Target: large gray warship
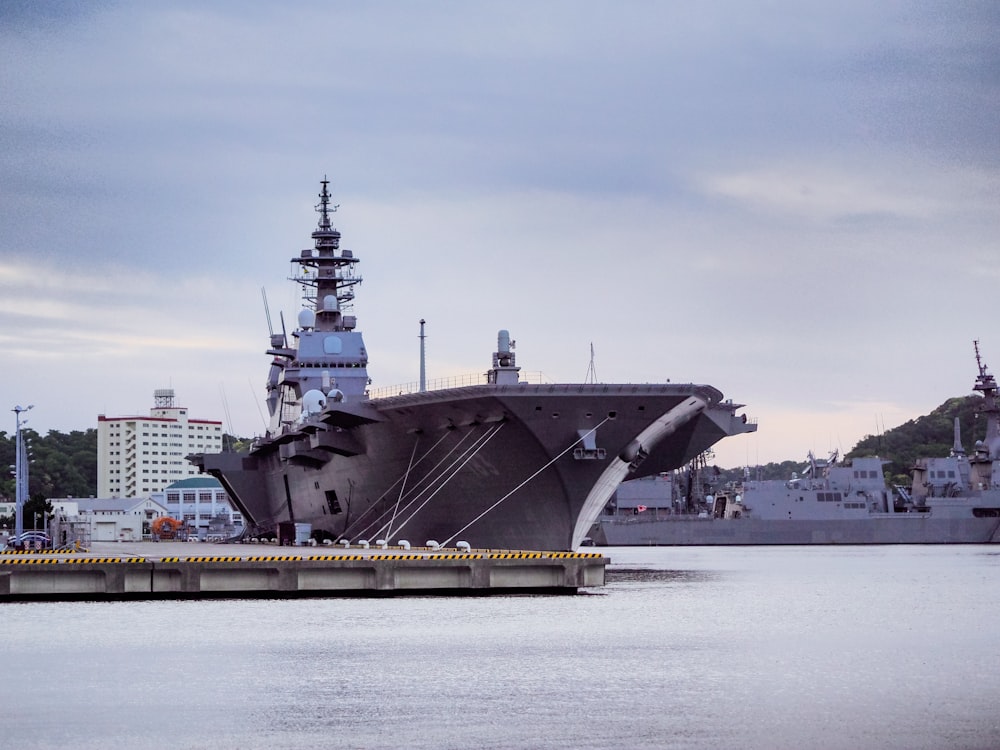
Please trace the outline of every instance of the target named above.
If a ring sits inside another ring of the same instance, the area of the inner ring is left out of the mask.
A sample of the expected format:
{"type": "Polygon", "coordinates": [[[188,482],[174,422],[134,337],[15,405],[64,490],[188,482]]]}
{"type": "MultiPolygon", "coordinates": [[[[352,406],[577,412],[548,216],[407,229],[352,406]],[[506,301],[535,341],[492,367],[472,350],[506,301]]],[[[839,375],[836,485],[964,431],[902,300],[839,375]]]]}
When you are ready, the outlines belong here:
{"type": "Polygon", "coordinates": [[[252,533],[270,533],[283,524],[307,524],[313,536],[340,541],[429,546],[465,544],[478,548],[576,550],[621,480],[660,473],[682,466],[724,437],[755,430],[755,426],[713,386],[689,384],[539,384],[522,381],[508,332],[500,331],[491,366],[479,384],[377,397],[370,390],[367,350],[352,312],[358,257],[340,246],[341,233],[331,225],[332,204],[327,181],[323,179],[313,246],[294,258],[291,280],[301,285],[304,303],[293,334],[272,333],[268,355],[272,358],[266,398],[271,426],[247,451],[200,454],[189,458],[219,480],[247,519],[252,533]]]}
{"type": "Polygon", "coordinates": [[[950,456],[919,459],[913,468],[911,487],[890,487],[884,478],[883,461],[877,457],[863,457],[838,465],[836,452],[825,461],[810,454],[802,472],[787,480],[745,480],[738,486],[710,494],[693,505],[678,491],[684,483],[671,474],[625,482],[617,492],[612,511],[602,516],[591,532],[596,545],[664,545],[943,544],[1000,542],[1000,406],[997,401],[997,383],[982,361],[976,344],[978,374],[974,387],[984,397],[978,411],[986,417],[986,436],[976,443],[972,455],[967,455],[962,445],[958,420],[954,424],[954,441],[950,456]]]}

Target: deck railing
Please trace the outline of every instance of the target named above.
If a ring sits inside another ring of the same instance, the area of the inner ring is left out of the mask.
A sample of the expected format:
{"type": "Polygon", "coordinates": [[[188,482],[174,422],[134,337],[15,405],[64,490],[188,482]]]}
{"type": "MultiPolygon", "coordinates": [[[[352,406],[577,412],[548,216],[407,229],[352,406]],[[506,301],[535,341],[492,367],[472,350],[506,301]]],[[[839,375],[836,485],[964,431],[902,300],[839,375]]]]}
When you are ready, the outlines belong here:
{"type": "MultiPolygon", "coordinates": [[[[433,379],[426,381],[426,390],[431,391],[487,384],[487,373],[472,373],[444,378],[433,379]]],[[[405,384],[369,389],[369,398],[374,399],[412,394],[420,392],[419,381],[414,381],[405,384]]],[[[541,371],[527,372],[521,371],[520,381],[534,384],[553,383],[541,371]]]]}

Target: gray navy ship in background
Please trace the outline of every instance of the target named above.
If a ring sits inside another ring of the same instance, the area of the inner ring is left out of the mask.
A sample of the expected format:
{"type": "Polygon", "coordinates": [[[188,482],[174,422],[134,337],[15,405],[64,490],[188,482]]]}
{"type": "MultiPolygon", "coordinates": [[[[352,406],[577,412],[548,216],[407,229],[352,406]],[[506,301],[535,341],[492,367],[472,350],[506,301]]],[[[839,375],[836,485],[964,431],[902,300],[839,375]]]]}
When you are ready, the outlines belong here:
{"type": "Polygon", "coordinates": [[[838,465],[836,452],[827,460],[816,459],[811,453],[801,475],[785,480],[744,480],[741,484],[690,502],[680,477],[670,474],[624,482],[611,505],[590,533],[597,545],[704,545],[913,544],[1000,543],[1000,410],[997,383],[981,360],[977,341],[974,348],[979,372],[973,389],[983,394],[978,413],[986,417],[986,436],[975,444],[972,455],[967,455],[960,440],[960,424],[955,419],[953,447],[950,456],[919,459],[913,468],[910,488],[887,486],[882,461],[879,457],[862,457],[838,465]]]}
{"type": "Polygon", "coordinates": [[[248,520],[251,533],[271,533],[282,524],[307,524],[313,537],[339,541],[430,546],[466,544],[476,548],[566,550],[578,548],[622,479],[660,474],[684,465],[723,438],[757,428],[713,386],[689,384],[533,384],[521,380],[509,334],[501,330],[491,364],[480,384],[375,397],[370,390],[368,352],[351,309],[359,278],[354,271],[359,259],[340,245],[341,234],[331,224],[332,205],[327,180],[323,180],[313,247],[294,257],[292,281],[302,285],[304,304],[293,333],[272,333],[268,354],[272,358],[266,398],[270,427],[247,451],[200,454],[189,459],[219,480],[248,520]]]}

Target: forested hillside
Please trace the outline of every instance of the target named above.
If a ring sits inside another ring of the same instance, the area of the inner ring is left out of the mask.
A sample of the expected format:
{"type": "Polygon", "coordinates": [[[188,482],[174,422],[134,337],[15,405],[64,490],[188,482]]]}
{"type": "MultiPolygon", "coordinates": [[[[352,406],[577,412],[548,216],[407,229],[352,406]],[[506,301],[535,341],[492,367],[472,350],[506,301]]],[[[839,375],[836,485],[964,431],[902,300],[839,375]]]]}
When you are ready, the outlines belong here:
{"type": "Polygon", "coordinates": [[[982,397],[975,395],[950,399],[925,416],[912,420],[879,436],[870,436],[863,439],[847,454],[846,458],[877,455],[891,462],[886,467],[887,474],[895,480],[908,477],[910,468],[919,457],[946,457],[952,448],[954,440],[954,421],[957,416],[960,420],[961,442],[967,454],[972,452],[975,442],[985,437],[985,419],[977,417],[977,408],[983,404],[982,397]]]}
{"type": "MultiPolygon", "coordinates": [[[[97,495],[97,429],[64,433],[52,431],[43,437],[29,429],[22,429],[22,437],[28,441],[30,457],[29,479],[30,497],[87,497],[97,495]]],[[[15,466],[16,453],[15,436],[0,431],[0,465],[6,468],[15,466]]],[[[3,472],[0,481],[0,496],[13,499],[15,487],[13,471],[9,469],[3,472]]]]}
{"type": "MultiPolygon", "coordinates": [[[[982,403],[982,397],[974,395],[949,399],[929,414],[907,422],[880,435],[867,436],[842,457],[846,459],[868,456],[878,456],[886,460],[885,472],[892,483],[905,484],[909,481],[910,469],[919,457],[947,457],[954,443],[954,418],[959,417],[962,444],[967,454],[972,452],[975,442],[985,437],[985,420],[976,416],[977,409],[982,403]]],[[[806,465],[806,454],[796,460],[767,464],[753,469],[753,477],[763,479],[788,479],[793,471],[801,473],[806,465]]],[[[719,470],[722,481],[736,481],[743,477],[743,469],[719,470]]],[[[817,458],[826,459],[827,455],[817,455],[817,458]]]]}

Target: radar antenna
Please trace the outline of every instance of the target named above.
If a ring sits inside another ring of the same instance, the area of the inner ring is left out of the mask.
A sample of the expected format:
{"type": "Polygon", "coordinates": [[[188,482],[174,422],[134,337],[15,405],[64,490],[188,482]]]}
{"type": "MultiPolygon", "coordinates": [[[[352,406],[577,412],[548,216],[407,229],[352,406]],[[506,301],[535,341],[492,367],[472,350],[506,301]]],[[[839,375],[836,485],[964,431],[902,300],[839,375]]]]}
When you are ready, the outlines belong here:
{"type": "Polygon", "coordinates": [[[324,230],[330,230],[331,224],[329,214],[337,211],[339,204],[330,205],[330,201],[331,197],[328,191],[329,180],[325,174],[324,178],[321,182],[322,186],[322,190],[319,195],[320,199],[320,203],[315,206],[315,210],[322,215],[319,223],[319,227],[324,230]]]}

